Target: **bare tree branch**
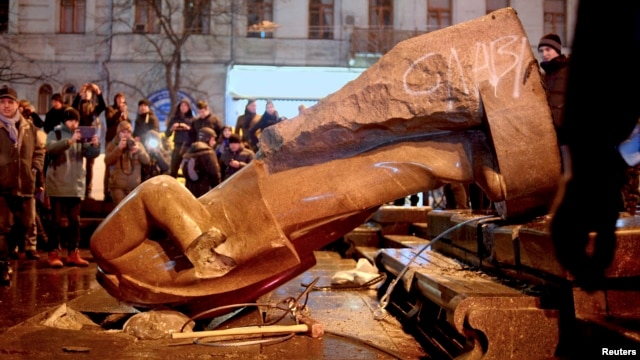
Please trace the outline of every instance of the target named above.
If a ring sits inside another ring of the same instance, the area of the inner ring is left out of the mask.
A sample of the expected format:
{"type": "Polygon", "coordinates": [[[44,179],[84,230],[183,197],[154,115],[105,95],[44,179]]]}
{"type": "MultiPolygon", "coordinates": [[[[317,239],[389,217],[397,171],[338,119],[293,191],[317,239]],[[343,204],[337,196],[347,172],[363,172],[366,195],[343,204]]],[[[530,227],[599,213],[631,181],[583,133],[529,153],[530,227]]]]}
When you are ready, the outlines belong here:
{"type": "Polygon", "coordinates": [[[210,28],[214,26],[226,26],[231,25],[232,9],[244,7],[239,5],[232,6],[232,0],[211,2],[206,0],[194,0],[191,4],[194,8],[188,10],[195,21],[202,21],[199,17],[209,20],[203,27],[201,23],[195,24],[184,23],[190,18],[186,14],[184,7],[187,3],[183,0],[124,0],[118,2],[118,11],[114,12],[112,18],[112,28],[127,29],[126,31],[114,32],[109,35],[114,38],[124,36],[130,37],[133,35],[145,41],[136,43],[135,52],[144,56],[152,55],[157,61],[144,74],[140,74],[131,84],[119,83],[140,92],[140,82],[143,78],[147,85],[156,84],[167,89],[171,100],[171,108],[175,107],[178,102],[179,91],[189,88],[198,89],[197,84],[202,80],[196,75],[183,70],[185,47],[192,35],[200,34],[200,31],[207,32],[209,40],[218,41],[217,35],[210,28]],[[148,25],[143,31],[136,30],[135,19],[132,23],[130,16],[135,16],[135,11],[140,11],[144,5],[152,12],[159,32],[154,32],[155,26],[150,30],[148,25]]]}
{"type": "Polygon", "coordinates": [[[59,72],[43,69],[37,61],[15,50],[11,46],[11,36],[2,36],[0,39],[0,82],[6,83],[31,85],[36,83],[49,82],[53,81],[59,72]],[[19,63],[28,65],[29,72],[23,72],[17,69],[24,68],[24,66],[18,67],[19,63]]]}

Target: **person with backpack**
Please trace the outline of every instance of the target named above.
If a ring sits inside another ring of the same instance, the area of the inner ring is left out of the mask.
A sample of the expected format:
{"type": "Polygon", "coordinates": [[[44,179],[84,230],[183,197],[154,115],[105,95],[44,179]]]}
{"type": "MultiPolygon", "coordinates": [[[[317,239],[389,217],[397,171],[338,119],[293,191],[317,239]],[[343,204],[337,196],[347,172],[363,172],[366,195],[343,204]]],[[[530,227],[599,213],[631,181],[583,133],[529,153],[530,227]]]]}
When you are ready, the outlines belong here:
{"type": "Polygon", "coordinates": [[[213,148],[216,142],[216,133],[212,128],[204,127],[198,131],[198,140],[191,145],[188,151],[184,156],[181,165],[182,172],[185,178],[185,184],[187,188],[195,197],[199,197],[218,185],[221,181],[221,173],[218,159],[213,148]]]}
{"type": "Polygon", "coordinates": [[[94,159],[100,155],[100,145],[97,135],[93,135],[89,142],[85,142],[79,129],[80,115],[76,109],[69,107],[64,111],[64,122],[47,134],[46,151],[49,155],[50,164],[47,168],[45,191],[50,201],[53,217],[52,224],[53,228],[49,236],[48,251],[48,263],[50,267],[57,268],[64,266],[60,253],[63,239],[67,240],[68,255],[66,259],[66,265],[88,266],[88,261],[82,258],[79,253],[80,235],[80,217],[81,203],[86,193],[86,169],[84,165],[84,159],[94,159]]]}

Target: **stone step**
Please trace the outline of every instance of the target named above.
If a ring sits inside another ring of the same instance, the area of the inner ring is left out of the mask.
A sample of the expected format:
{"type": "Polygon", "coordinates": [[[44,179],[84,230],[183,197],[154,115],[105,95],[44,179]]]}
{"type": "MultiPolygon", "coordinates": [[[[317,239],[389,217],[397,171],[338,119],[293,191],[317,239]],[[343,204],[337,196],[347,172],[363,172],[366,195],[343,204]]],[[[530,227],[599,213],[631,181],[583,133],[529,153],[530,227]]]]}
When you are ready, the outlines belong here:
{"type": "Polygon", "coordinates": [[[344,238],[345,242],[352,246],[380,247],[381,235],[382,227],[377,222],[369,221],[357,227],[350,232],[345,234],[344,238]]]}
{"type": "Polygon", "coordinates": [[[405,206],[383,205],[370,217],[370,221],[380,224],[382,234],[406,234],[410,233],[410,229],[414,223],[427,223],[427,214],[432,211],[432,208],[428,206],[405,206]]]}
{"type": "MultiPolygon", "coordinates": [[[[505,354],[511,354],[513,358],[529,358],[532,353],[544,358],[552,358],[558,342],[559,328],[559,312],[555,309],[542,308],[540,299],[502,284],[483,273],[469,269],[456,260],[434,251],[426,250],[422,252],[411,248],[383,249],[377,254],[376,262],[393,279],[404,273],[400,282],[396,288],[407,289],[409,294],[418,294],[412,309],[409,313],[415,313],[418,318],[428,316],[420,312],[427,312],[433,303],[446,312],[445,321],[462,337],[468,339],[485,339],[465,345],[466,351],[484,358],[500,358],[505,354]],[[408,265],[408,271],[403,271],[408,265]]],[[[401,303],[409,297],[401,292],[394,297],[392,292],[391,300],[392,304],[401,303]]]]}
{"type": "MultiPolygon", "coordinates": [[[[373,230],[368,246],[356,246],[356,257],[364,257],[377,264],[380,270],[386,272],[392,281],[410,263],[409,276],[405,274],[397,288],[408,289],[405,294],[392,296],[391,303],[407,315],[420,310],[420,318],[429,320],[419,326],[423,332],[433,327],[431,323],[440,319],[440,315],[426,316],[424,308],[437,308],[435,314],[444,311],[447,324],[464,342],[468,334],[477,334],[478,338],[486,337],[489,344],[489,354],[501,347],[503,352],[510,352],[512,346],[537,354],[536,349],[556,349],[558,330],[558,305],[565,293],[558,290],[573,280],[553,256],[554,246],[548,231],[550,216],[543,216],[524,223],[507,223],[501,219],[486,213],[478,213],[467,210],[435,210],[427,212],[427,222],[403,222],[412,216],[401,216],[406,207],[385,207],[370,219],[371,223],[380,225],[373,230]],[[543,334],[539,345],[524,344],[510,334],[525,334],[524,338],[538,338],[538,334],[543,334]],[[413,261],[412,257],[434,238],[440,236],[440,240],[413,261]],[[516,330],[507,335],[500,324],[513,318],[516,330]],[[383,221],[399,220],[400,224],[378,223],[374,220],[383,221]],[[501,281],[496,280],[489,274],[499,274],[501,281]],[[460,226],[466,220],[478,220],[460,226]],[[469,270],[470,265],[479,271],[469,270]]],[[[640,318],[640,266],[636,260],[640,255],[637,239],[640,239],[640,216],[621,216],[618,222],[616,252],[613,262],[604,274],[607,278],[604,290],[586,291],[574,285],[572,299],[576,320],[591,330],[622,341],[640,342],[640,332],[637,325],[640,318]]]]}
{"type": "Polygon", "coordinates": [[[382,236],[381,248],[417,248],[419,249],[430,243],[430,241],[413,235],[395,235],[387,234],[382,236]]]}
{"type": "Polygon", "coordinates": [[[428,206],[405,206],[383,205],[371,216],[371,220],[381,224],[406,223],[418,223],[427,221],[427,214],[433,209],[428,206]]]}

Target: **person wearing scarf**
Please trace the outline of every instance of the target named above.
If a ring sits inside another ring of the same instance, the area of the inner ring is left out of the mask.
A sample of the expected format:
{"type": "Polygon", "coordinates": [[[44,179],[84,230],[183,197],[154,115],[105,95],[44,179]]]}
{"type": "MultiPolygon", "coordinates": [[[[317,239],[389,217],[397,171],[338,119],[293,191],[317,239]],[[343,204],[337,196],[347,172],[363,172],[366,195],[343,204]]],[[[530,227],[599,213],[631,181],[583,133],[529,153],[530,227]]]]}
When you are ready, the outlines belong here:
{"type": "Polygon", "coordinates": [[[44,149],[41,145],[37,135],[37,129],[30,121],[23,118],[20,113],[18,99],[16,91],[9,87],[2,87],[0,91],[0,286],[10,285],[11,273],[9,262],[9,236],[8,231],[13,223],[18,223],[22,225],[25,244],[24,249],[28,258],[36,259],[39,257],[36,250],[37,233],[35,219],[35,203],[33,198],[36,185],[36,173],[43,171],[44,149]]]}

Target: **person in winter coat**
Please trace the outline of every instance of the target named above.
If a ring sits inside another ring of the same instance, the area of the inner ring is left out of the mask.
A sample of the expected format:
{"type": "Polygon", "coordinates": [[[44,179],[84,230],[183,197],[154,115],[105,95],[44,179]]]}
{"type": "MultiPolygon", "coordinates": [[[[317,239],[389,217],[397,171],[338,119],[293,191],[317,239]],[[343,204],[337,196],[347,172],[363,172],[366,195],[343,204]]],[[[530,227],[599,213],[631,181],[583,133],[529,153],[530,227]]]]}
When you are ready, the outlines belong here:
{"type": "Polygon", "coordinates": [[[44,152],[37,138],[37,128],[20,114],[17,92],[9,87],[1,87],[0,92],[0,286],[10,286],[11,274],[11,268],[9,262],[9,232],[12,224],[18,222],[22,224],[27,231],[24,232],[25,251],[37,256],[36,247],[36,238],[35,215],[32,199],[36,186],[36,174],[43,169],[44,152]]]}
{"type": "Polygon", "coordinates": [[[229,151],[222,154],[220,160],[224,164],[225,170],[223,180],[225,180],[252,161],[255,155],[253,151],[244,147],[240,138],[237,134],[232,134],[229,138],[229,151]]]}
{"type": "Polygon", "coordinates": [[[222,154],[229,151],[229,139],[232,133],[233,133],[233,129],[229,126],[225,126],[222,128],[222,132],[219,136],[216,142],[215,148],[215,152],[219,163],[222,175],[224,176],[225,167],[221,160],[222,154]]]}
{"type": "Polygon", "coordinates": [[[542,61],[540,65],[544,72],[544,81],[546,93],[554,124],[558,137],[559,144],[563,145],[565,136],[562,133],[562,128],[564,108],[569,66],[569,58],[562,53],[562,44],[559,36],[555,34],[547,34],[541,38],[538,45],[538,49],[542,56],[542,61]]]}
{"type": "Polygon", "coordinates": [[[47,134],[54,129],[54,127],[64,122],[64,111],[67,107],[64,103],[61,94],[56,93],[51,96],[51,107],[46,114],[44,122],[43,129],[47,134]]]}
{"type": "Polygon", "coordinates": [[[206,127],[212,128],[216,134],[220,134],[222,129],[221,121],[218,117],[211,113],[211,111],[207,102],[203,100],[199,100],[196,104],[197,112],[198,117],[193,120],[190,131],[190,137],[192,142],[198,141],[199,130],[206,127]]]}
{"type": "Polygon", "coordinates": [[[250,146],[250,142],[249,131],[260,119],[261,115],[257,114],[257,103],[255,99],[249,99],[246,104],[244,113],[237,118],[234,133],[239,135],[246,146],[250,146]]]}
{"type": "Polygon", "coordinates": [[[213,149],[216,141],[216,134],[214,130],[208,127],[204,127],[198,131],[198,141],[194,142],[185,154],[181,165],[182,171],[185,177],[185,185],[195,197],[199,197],[218,185],[221,181],[221,172],[217,157],[213,149]]]}
{"type": "MultiPolygon", "coordinates": [[[[118,124],[123,121],[130,121],[128,113],[128,107],[125,94],[119,91],[114,97],[113,104],[107,107],[105,113],[106,124],[105,143],[108,144],[115,136],[118,124]]],[[[107,167],[104,173],[103,184],[104,198],[106,201],[110,201],[111,197],[109,193],[108,183],[109,177],[109,168],[107,167]]]]}
{"type": "Polygon", "coordinates": [[[157,132],[159,131],[159,121],[153,110],[150,108],[151,104],[147,99],[143,99],[138,102],[138,111],[136,119],[135,119],[133,136],[139,141],[143,141],[144,138],[148,131],[153,130],[157,132]]]}
{"type": "Polygon", "coordinates": [[[109,168],[109,188],[112,199],[115,205],[119,204],[127,195],[141,183],[142,179],[142,165],[148,165],[150,162],[150,158],[143,145],[132,137],[132,126],[130,122],[125,121],[118,124],[116,135],[112,141],[107,145],[105,157],[105,163],[109,168]]]}
{"type": "Polygon", "coordinates": [[[182,99],[179,103],[174,114],[169,123],[165,132],[166,137],[169,138],[173,135],[173,141],[174,145],[172,153],[170,171],[170,175],[175,178],[177,178],[183,155],[188,149],[191,144],[190,131],[193,120],[193,113],[191,109],[191,102],[187,99],[182,99]]]}
{"type": "Polygon", "coordinates": [[[106,126],[105,139],[106,143],[110,142],[114,138],[116,134],[118,124],[123,121],[130,121],[128,111],[128,107],[125,94],[121,92],[114,94],[113,104],[107,107],[105,111],[106,126]]]}
{"type": "Polygon", "coordinates": [[[73,108],[67,107],[64,113],[64,122],[47,134],[46,150],[49,155],[50,163],[47,168],[45,184],[45,191],[50,200],[53,216],[53,228],[49,238],[48,248],[49,252],[48,262],[51,267],[62,267],[63,263],[59,251],[65,238],[67,242],[68,256],[66,260],[67,265],[88,266],[88,261],[81,258],[78,249],[80,241],[80,218],[81,202],[85,194],[86,184],[86,170],[83,164],[83,159],[94,159],[100,155],[100,145],[97,135],[93,135],[90,142],[82,142],[82,136],[79,129],[80,113],[73,108]]]}
{"type": "Polygon", "coordinates": [[[220,158],[221,154],[229,150],[229,139],[233,132],[231,127],[229,126],[224,126],[221,131],[223,132],[219,135],[219,136],[216,142],[215,151],[216,151],[216,155],[220,158]]]}
{"type": "Polygon", "coordinates": [[[272,101],[267,101],[265,108],[265,111],[258,122],[250,128],[249,132],[250,142],[253,151],[256,152],[259,148],[259,136],[262,130],[281,121],[281,119],[272,101]]]}
{"type": "MultiPolygon", "coordinates": [[[[101,113],[105,111],[106,105],[101,90],[98,85],[91,83],[85,83],[81,88],[79,93],[74,98],[72,105],[80,114],[80,126],[94,126],[99,131],[102,127],[100,119],[101,113]]],[[[85,197],[90,198],[92,193],[93,171],[94,163],[95,159],[91,158],[87,158],[86,163],[86,178],[85,197]]]]}

